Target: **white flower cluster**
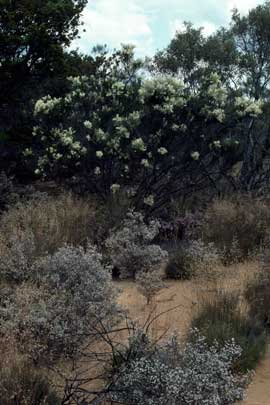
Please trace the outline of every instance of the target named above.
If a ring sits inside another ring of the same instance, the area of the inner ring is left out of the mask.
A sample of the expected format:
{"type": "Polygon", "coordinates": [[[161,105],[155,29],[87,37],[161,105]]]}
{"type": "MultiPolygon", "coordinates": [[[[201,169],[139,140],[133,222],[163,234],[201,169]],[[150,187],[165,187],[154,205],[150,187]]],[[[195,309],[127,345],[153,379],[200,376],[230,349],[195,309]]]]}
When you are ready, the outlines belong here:
{"type": "Polygon", "coordinates": [[[45,114],[49,114],[49,112],[53,110],[55,107],[61,103],[62,99],[60,98],[53,97],[53,98],[49,95],[37,100],[36,104],[35,102],[34,111],[34,115],[37,115],[42,113],[45,114]]]}
{"type": "Polygon", "coordinates": [[[137,138],[132,141],[132,146],[134,150],[138,152],[142,152],[146,151],[146,147],[142,138],[137,138]]]}
{"type": "Polygon", "coordinates": [[[262,114],[262,109],[263,103],[261,100],[255,101],[253,101],[246,97],[242,96],[243,97],[237,97],[235,100],[235,105],[237,112],[240,117],[246,116],[247,115],[252,117],[256,117],[261,114],[262,114]]]}

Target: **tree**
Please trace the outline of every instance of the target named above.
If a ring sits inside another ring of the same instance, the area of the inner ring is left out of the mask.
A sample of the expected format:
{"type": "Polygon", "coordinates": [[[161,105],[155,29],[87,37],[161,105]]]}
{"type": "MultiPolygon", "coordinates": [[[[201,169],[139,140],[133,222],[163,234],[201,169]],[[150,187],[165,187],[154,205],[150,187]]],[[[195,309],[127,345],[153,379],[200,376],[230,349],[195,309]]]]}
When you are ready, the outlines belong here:
{"type": "Polygon", "coordinates": [[[157,53],[154,58],[153,65],[154,71],[157,70],[164,73],[171,73],[176,75],[183,79],[184,83],[188,84],[192,87],[196,87],[198,81],[200,77],[200,71],[204,66],[202,62],[204,58],[204,46],[206,41],[202,33],[202,28],[195,29],[191,23],[185,22],[183,30],[177,31],[174,37],[166,49],[157,53]]]}
{"type": "Polygon", "coordinates": [[[65,55],[64,51],[78,34],[79,18],[87,0],[0,0],[0,87],[0,141],[3,145],[1,157],[9,162],[15,159],[21,146],[20,143],[31,136],[31,118],[30,114],[32,101],[41,95],[44,87],[52,91],[55,87],[55,80],[49,85],[50,80],[56,77],[61,81],[65,75],[65,55]]]}
{"type": "Polygon", "coordinates": [[[166,205],[174,196],[187,194],[210,185],[218,188],[217,180],[221,175],[226,176],[236,160],[239,140],[248,117],[255,117],[261,113],[261,103],[230,94],[222,84],[217,74],[212,74],[201,82],[195,93],[178,78],[165,76],[143,79],[138,70],[143,65],[134,58],[133,50],[129,46],[105,57],[95,75],[70,78],[70,90],[60,97],[46,96],[36,102],[35,109],[36,124],[33,132],[37,140],[37,149],[26,149],[24,153],[36,166],[35,174],[44,178],[63,179],[73,177],[76,184],[83,182],[87,184],[89,191],[97,193],[105,198],[112,193],[117,193],[120,188],[128,192],[136,208],[149,207],[148,210],[166,205]]]}

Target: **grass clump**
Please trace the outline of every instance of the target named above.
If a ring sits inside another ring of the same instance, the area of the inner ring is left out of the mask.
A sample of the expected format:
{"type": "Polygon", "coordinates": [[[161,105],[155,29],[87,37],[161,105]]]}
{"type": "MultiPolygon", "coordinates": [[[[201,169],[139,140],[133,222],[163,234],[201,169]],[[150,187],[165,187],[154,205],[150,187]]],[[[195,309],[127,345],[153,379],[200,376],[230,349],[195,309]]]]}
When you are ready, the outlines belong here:
{"type": "Polygon", "coordinates": [[[1,405],[60,405],[60,400],[55,392],[50,385],[46,377],[33,369],[27,364],[22,364],[14,364],[10,367],[3,368],[0,372],[0,401],[1,405]]]}
{"type": "Polygon", "coordinates": [[[86,244],[87,240],[92,240],[96,234],[95,204],[90,200],[77,197],[71,194],[64,193],[58,196],[44,196],[33,198],[29,201],[21,202],[10,208],[1,219],[0,227],[0,231],[7,243],[17,234],[23,234],[33,235],[33,240],[39,255],[55,252],[59,248],[66,244],[77,246],[86,244]]]}
{"type": "Polygon", "coordinates": [[[207,206],[201,225],[201,235],[204,241],[208,243],[214,243],[218,249],[224,251],[224,258],[225,264],[229,264],[235,261],[243,261],[252,253],[258,251],[265,241],[270,225],[270,217],[269,202],[265,200],[251,198],[250,196],[241,195],[232,199],[217,199],[207,206]]]}
{"type": "Polygon", "coordinates": [[[264,327],[268,329],[270,328],[270,266],[269,261],[270,259],[269,252],[264,256],[261,266],[259,270],[255,275],[248,283],[245,290],[245,297],[249,305],[249,309],[251,317],[261,324],[264,327]]]}
{"type": "Polygon", "coordinates": [[[212,296],[205,299],[200,306],[197,314],[192,321],[192,327],[198,329],[205,338],[208,345],[211,346],[216,342],[222,347],[226,341],[234,339],[235,343],[242,348],[241,356],[234,364],[234,369],[239,372],[245,372],[255,368],[265,351],[266,343],[266,334],[260,324],[255,322],[251,317],[240,309],[238,296],[234,293],[216,291],[212,296]]]}

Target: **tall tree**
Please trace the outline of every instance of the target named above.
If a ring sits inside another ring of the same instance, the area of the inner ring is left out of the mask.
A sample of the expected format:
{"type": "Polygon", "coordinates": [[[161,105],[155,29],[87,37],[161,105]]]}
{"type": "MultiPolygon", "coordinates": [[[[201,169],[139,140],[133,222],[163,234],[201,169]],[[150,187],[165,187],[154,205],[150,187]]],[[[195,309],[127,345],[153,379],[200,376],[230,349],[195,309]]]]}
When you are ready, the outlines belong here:
{"type": "Polygon", "coordinates": [[[0,123],[0,142],[8,137],[12,140],[23,139],[29,128],[29,117],[28,113],[30,100],[40,93],[40,89],[49,80],[57,75],[61,77],[65,70],[65,49],[78,34],[79,18],[87,0],[0,0],[0,123]]]}

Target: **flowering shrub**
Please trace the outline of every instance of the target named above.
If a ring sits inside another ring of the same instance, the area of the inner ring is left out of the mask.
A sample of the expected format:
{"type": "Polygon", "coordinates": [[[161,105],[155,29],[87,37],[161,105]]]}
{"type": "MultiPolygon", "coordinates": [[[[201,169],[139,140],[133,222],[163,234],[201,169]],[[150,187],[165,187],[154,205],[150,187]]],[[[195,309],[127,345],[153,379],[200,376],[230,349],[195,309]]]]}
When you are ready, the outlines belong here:
{"type": "Polygon", "coordinates": [[[36,264],[36,286],[21,285],[14,291],[10,290],[10,294],[5,293],[1,301],[0,316],[1,331],[15,335],[22,346],[35,358],[43,354],[64,355],[71,355],[80,349],[80,345],[85,339],[95,335],[97,326],[101,320],[104,324],[114,322],[114,317],[119,313],[115,301],[116,293],[112,286],[111,281],[110,269],[105,268],[102,264],[102,258],[93,247],[88,246],[86,251],[79,247],[75,248],[67,246],[60,249],[54,254],[46,257],[36,264]]]}
{"type": "Polygon", "coordinates": [[[103,55],[103,61],[95,75],[75,77],[70,78],[69,90],[59,98],[46,96],[36,102],[34,113],[36,124],[32,132],[37,140],[38,150],[28,148],[24,153],[26,159],[34,158],[36,175],[50,178],[69,177],[73,174],[78,181],[87,178],[89,188],[104,195],[115,193],[121,188],[133,187],[135,201],[148,207],[159,206],[170,200],[171,196],[188,189],[207,184],[220,165],[229,168],[225,154],[238,147],[239,141],[235,136],[228,135],[228,129],[233,121],[234,128],[248,116],[254,117],[262,113],[260,102],[242,101],[238,98],[232,99],[216,74],[212,74],[209,79],[205,80],[195,94],[179,80],[173,77],[163,76],[143,80],[138,73],[142,63],[134,58],[133,48],[127,46],[112,55],[103,55]]]}
{"type": "Polygon", "coordinates": [[[176,404],[183,405],[194,404],[211,405],[215,404],[226,405],[232,404],[243,398],[245,384],[247,383],[247,377],[240,378],[234,375],[231,370],[232,363],[241,355],[241,349],[233,341],[225,343],[223,347],[219,348],[215,345],[208,347],[204,338],[199,336],[197,332],[193,343],[187,343],[183,349],[175,336],[174,338],[153,350],[144,344],[144,353],[139,351],[127,364],[123,364],[117,376],[112,399],[120,402],[139,405],[147,405],[152,404],[159,405],[176,404]]]}
{"type": "Polygon", "coordinates": [[[214,273],[214,269],[220,262],[221,258],[219,253],[213,244],[206,244],[200,240],[193,240],[195,241],[185,242],[180,245],[175,252],[173,252],[167,265],[166,269],[166,273],[167,277],[175,279],[189,279],[195,276],[204,275],[204,276],[211,275],[211,273],[214,273]]]}
{"type": "Polygon", "coordinates": [[[114,231],[105,243],[108,253],[109,258],[114,267],[118,269],[122,278],[131,277],[135,277],[136,273],[152,270],[154,266],[159,265],[167,259],[167,252],[163,251],[158,245],[151,243],[157,235],[159,231],[159,223],[157,220],[153,220],[147,225],[144,221],[143,215],[138,212],[130,211],[119,230],[114,231]]]}

